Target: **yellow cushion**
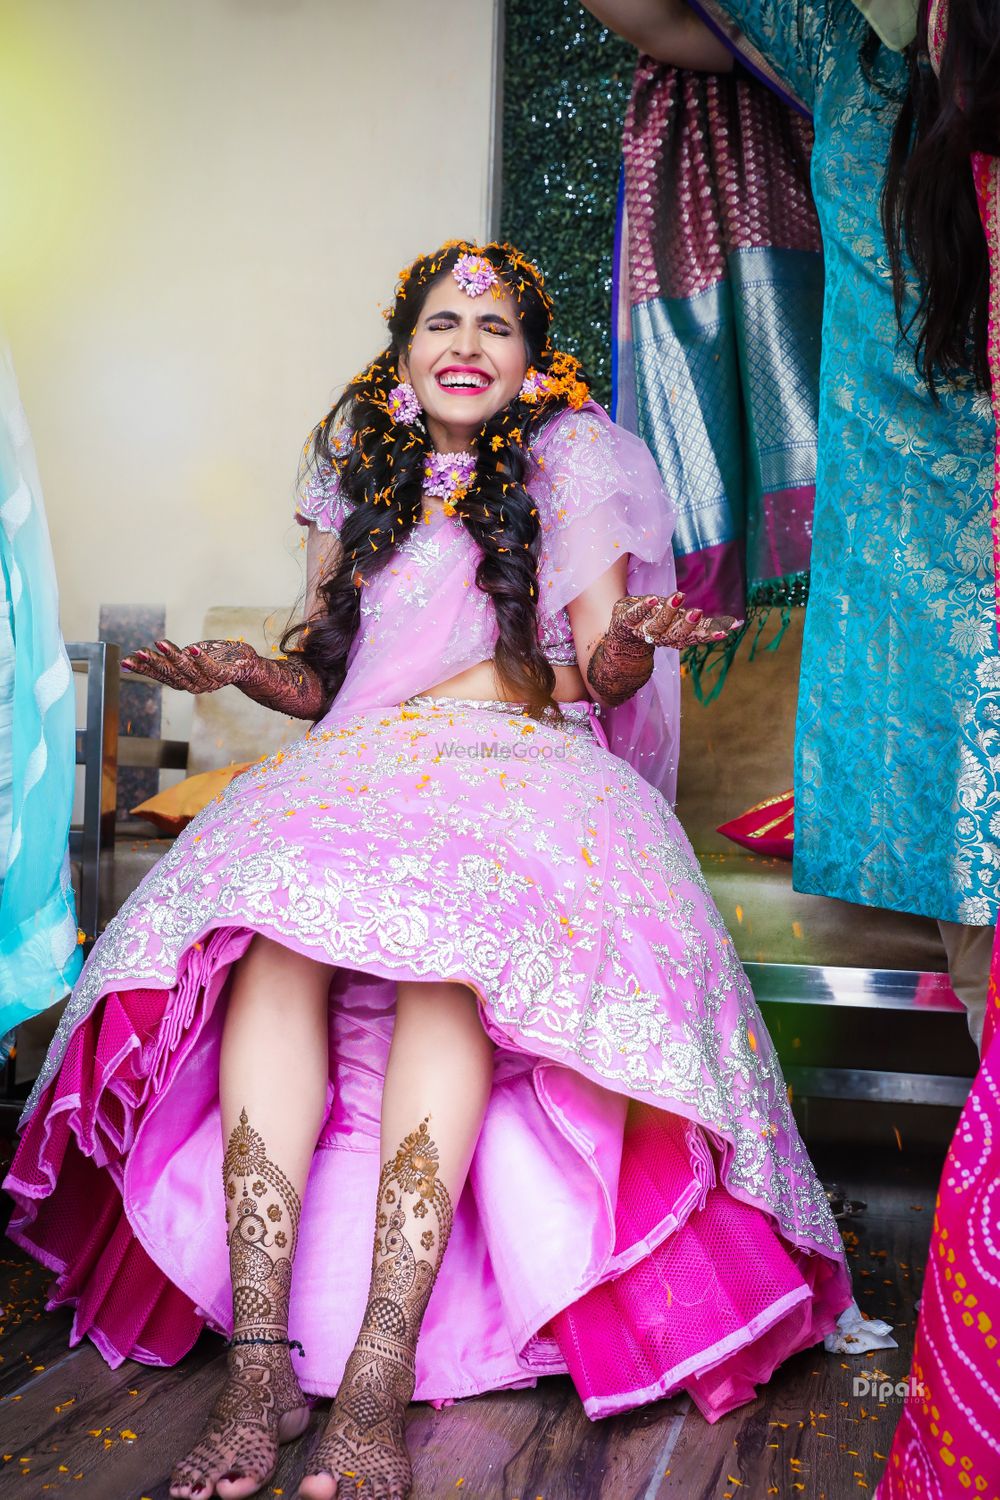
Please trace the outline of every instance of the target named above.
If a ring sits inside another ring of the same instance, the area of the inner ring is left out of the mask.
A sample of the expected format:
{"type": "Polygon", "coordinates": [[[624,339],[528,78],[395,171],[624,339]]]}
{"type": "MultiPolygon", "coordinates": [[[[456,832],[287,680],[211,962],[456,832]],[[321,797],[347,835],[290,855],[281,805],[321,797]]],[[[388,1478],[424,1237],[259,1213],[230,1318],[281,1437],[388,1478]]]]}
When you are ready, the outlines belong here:
{"type": "Polygon", "coordinates": [[[153,823],[167,833],[178,834],[194,816],[225,790],[232,780],[256,762],[245,762],[191,776],[133,808],[132,813],[153,823]]]}

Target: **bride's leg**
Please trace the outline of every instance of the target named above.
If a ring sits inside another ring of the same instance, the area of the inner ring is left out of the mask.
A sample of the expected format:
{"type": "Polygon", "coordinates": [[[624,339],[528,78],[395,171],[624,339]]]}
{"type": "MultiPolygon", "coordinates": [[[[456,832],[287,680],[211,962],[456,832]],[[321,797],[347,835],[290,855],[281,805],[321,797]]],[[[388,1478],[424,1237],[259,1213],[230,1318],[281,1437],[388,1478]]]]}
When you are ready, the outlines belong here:
{"type": "Polygon", "coordinates": [[[384,1087],[381,1122],[381,1161],[371,1282],[366,1312],[325,1433],[299,1489],[304,1500],[357,1497],[361,1500],[400,1500],[410,1492],[410,1464],[405,1445],[404,1413],[413,1393],[416,1340],[451,1229],[453,1208],[465,1182],[489,1097],[493,1073],[493,1049],[479,1021],[475,997],[467,987],[454,983],[399,984],[396,1019],[384,1087]]]}
{"type": "Polygon", "coordinates": [[[332,969],[258,936],[234,971],[221,1051],[220,1092],[224,1149],[223,1180],[233,1296],[235,1346],[229,1352],[229,1375],[199,1443],[174,1469],[169,1494],[203,1500],[214,1494],[236,1500],[255,1493],[274,1473],[278,1444],[303,1433],[310,1416],[295,1375],[289,1346],[272,1340],[287,1339],[289,1290],[303,1194],[325,1107],[328,1072],[328,992],[332,969]]]}

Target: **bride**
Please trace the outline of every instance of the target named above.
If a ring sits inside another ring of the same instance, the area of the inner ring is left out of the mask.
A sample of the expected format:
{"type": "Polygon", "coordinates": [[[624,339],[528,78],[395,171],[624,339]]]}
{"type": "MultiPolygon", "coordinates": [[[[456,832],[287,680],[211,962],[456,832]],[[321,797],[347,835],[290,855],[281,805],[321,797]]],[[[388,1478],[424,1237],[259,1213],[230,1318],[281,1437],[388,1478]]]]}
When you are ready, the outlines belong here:
{"type": "Polygon", "coordinates": [[[577,364],[549,342],[551,305],[538,270],[511,246],[452,243],[418,259],[400,277],[386,347],[314,431],[297,517],[308,528],[308,608],[275,660],[234,642],[160,643],[125,664],[171,687],[199,693],[227,685],[313,724],[299,741],[244,773],[192,822],[119,913],[90,955],[28,1106],[7,1187],[16,1200],[11,1236],[55,1273],[50,1301],[75,1307],[74,1341],[89,1335],[109,1362],[176,1363],[207,1325],[229,1338],[228,1378],[199,1442],[174,1470],[172,1496],[249,1496],[274,1474],[278,1445],[305,1432],[312,1395],[337,1398],[298,1491],[303,1500],[400,1500],[411,1488],[403,1420],[411,1398],[442,1402],[569,1371],[592,1419],[686,1389],[710,1422],[750,1398],[781,1361],[825,1336],[852,1298],[839,1234],[794,1123],[776,1057],[740,964],[672,808],[678,726],[677,647],[723,637],[734,622],[703,619],[673,591],[670,505],[648,451],[592,402],[577,364]]]}

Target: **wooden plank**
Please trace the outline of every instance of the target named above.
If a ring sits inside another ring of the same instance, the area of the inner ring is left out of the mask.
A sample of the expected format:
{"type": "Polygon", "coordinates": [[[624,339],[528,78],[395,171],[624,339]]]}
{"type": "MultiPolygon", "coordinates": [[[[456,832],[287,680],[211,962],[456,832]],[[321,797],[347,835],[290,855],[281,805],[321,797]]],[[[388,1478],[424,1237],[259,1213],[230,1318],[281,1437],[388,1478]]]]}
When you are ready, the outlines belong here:
{"type": "MultiPolygon", "coordinates": [[[[884,1156],[822,1154],[821,1175],[868,1202],[868,1212],[845,1226],[859,1304],[894,1323],[901,1348],[857,1359],[808,1350],[780,1368],[756,1401],[709,1426],[683,1395],[601,1423],[588,1422],[569,1379],[554,1377],[523,1391],[493,1393],[437,1411],[424,1404],[412,1406],[407,1423],[415,1474],[413,1500],[537,1500],[773,1500],[842,1500],[843,1496],[873,1494],[900,1410],[897,1399],[881,1404],[853,1396],[852,1379],[861,1370],[877,1371],[895,1382],[907,1374],[912,1344],[915,1296],[919,1295],[940,1161],[912,1158],[905,1151],[884,1156]]],[[[221,1341],[207,1335],[179,1366],[165,1371],[130,1362],[113,1372],[89,1343],[68,1351],[69,1312],[44,1313],[44,1295],[51,1276],[12,1247],[0,1261],[0,1292],[6,1312],[0,1339],[0,1460],[0,1493],[34,1500],[54,1494],[84,1500],[166,1500],[171,1466],[196,1441],[226,1372],[221,1341]]],[[[277,1474],[261,1495],[292,1498],[330,1408],[324,1401],[303,1440],[283,1450],[277,1474]]]]}

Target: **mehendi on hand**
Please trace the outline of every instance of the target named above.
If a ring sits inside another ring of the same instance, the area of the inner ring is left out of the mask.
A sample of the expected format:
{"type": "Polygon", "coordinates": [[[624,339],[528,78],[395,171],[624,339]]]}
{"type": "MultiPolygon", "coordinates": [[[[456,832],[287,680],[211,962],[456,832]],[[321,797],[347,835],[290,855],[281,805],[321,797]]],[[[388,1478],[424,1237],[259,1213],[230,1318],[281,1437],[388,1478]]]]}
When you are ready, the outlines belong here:
{"type": "Polygon", "coordinates": [[[317,675],[296,655],[283,658],[263,658],[247,642],[218,640],[201,641],[182,649],[167,640],[159,640],[156,651],[143,650],[123,659],[122,666],[178,690],[199,694],[230,685],[235,686],[254,701],[292,717],[314,720],[321,716],[327,705],[325,692],[317,675]]]}
{"type": "Polygon", "coordinates": [[[684,595],[677,593],[668,599],[652,596],[626,596],[614,605],[610,626],[592,654],[587,671],[588,682],[607,705],[614,706],[624,702],[643,686],[652,673],[655,647],[664,646],[679,650],[692,646],[719,642],[742,627],[743,621],[728,616],[705,617],[700,609],[682,610],[684,595]]]}

